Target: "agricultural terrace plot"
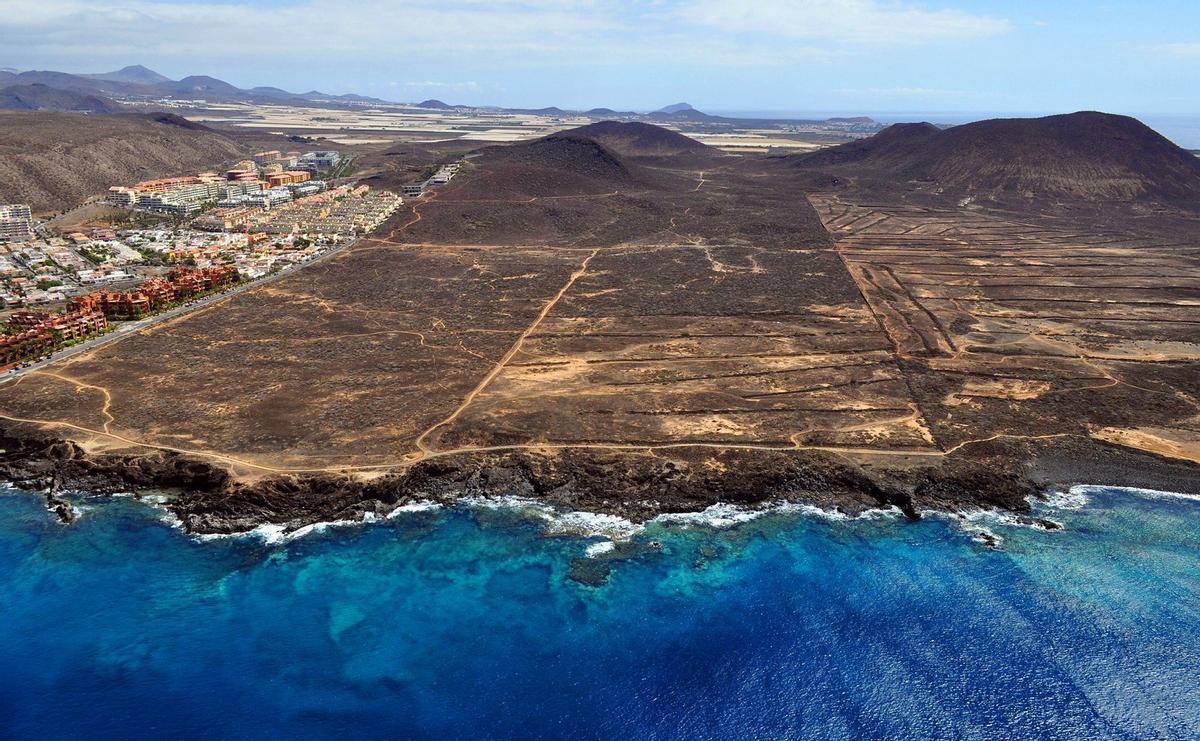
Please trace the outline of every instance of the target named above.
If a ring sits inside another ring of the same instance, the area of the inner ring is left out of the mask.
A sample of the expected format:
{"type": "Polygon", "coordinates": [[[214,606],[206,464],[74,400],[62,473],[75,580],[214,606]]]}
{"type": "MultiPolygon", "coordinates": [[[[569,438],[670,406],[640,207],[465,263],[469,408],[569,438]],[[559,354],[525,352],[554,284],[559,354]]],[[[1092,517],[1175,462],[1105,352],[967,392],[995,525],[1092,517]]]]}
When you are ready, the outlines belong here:
{"type": "Polygon", "coordinates": [[[677,443],[790,446],[873,447],[930,449],[931,442],[890,351],[891,347],[831,250],[674,245],[595,252],[568,292],[528,336],[504,368],[458,417],[430,438],[440,447],[536,443],[625,445],[677,443]]]}
{"type": "Polygon", "coordinates": [[[943,211],[915,206],[869,205],[845,201],[831,194],[811,197],[848,268],[895,347],[937,441],[945,446],[992,435],[1087,433],[1105,439],[1192,460],[1200,457],[1197,414],[1200,395],[1200,242],[1135,239],[1126,234],[1086,228],[1074,232],[965,211],[943,211]]]}

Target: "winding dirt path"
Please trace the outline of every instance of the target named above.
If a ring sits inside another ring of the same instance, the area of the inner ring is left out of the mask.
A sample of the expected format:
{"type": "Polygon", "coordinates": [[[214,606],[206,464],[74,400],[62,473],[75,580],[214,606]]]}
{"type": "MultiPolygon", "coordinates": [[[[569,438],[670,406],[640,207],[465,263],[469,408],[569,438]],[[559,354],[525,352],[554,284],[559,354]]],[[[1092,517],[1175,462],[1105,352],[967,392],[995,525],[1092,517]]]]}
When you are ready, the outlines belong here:
{"type": "Polygon", "coordinates": [[[513,357],[520,351],[526,340],[538,327],[554,307],[579,278],[586,274],[589,264],[600,252],[598,248],[592,250],[553,297],[547,302],[534,320],[518,337],[512,346],[492,368],[451,414],[419,435],[414,443],[421,454],[427,454],[434,451],[426,443],[427,439],[440,428],[452,423],[499,374],[513,357]]]}
{"type": "Polygon", "coordinates": [[[39,369],[32,371],[31,375],[40,375],[54,378],[71,384],[80,389],[87,389],[99,391],[103,396],[104,402],[100,411],[107,418],[102,428],[103,433],[108,434],[111,423],[115,421],[115,417],[111,414],[112,396],[109,389],[105,387],[87,383],[61,374],[39,369]]]}

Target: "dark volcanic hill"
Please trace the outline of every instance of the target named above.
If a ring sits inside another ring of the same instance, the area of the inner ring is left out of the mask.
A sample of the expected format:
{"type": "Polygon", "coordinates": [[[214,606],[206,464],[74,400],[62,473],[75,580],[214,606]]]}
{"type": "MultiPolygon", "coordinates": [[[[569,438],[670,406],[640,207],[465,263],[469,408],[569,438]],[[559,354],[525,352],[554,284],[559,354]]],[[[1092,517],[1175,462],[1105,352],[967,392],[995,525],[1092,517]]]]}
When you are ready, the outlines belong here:
{"type": "Polygon", "coordinates": [[[663,156],[716,152],[712,148],[684,135],[659,126],[640,122],[622,122],[609,120],[587,125],[562,132],[577,137],[586,137],[600,143],[624,156],[663,156]]]}
{"type": "Polygon", "coordinates": [[[549,167],[610,181],[627,181],[634,177],[630,166],[616,153],[600,142],[588,136],[572,132],[562,132],[529,142],[508,146],[500,156],[509,161],[539,167],[549,167]]]}
{"type": "Polygon", "coordinates": [[[0,108],[16,110],[72,111],[98,113],[112,113],[120,110],[120,105],[102,96],[67,90],[61,90],[42,84],[29,85],[12,85],[0,89],[0,108]]]}
{"type": "Polygon", "coordinates": [[[1027,199],[1080,199],[1090,201],[1154,200],[1200,204],[1200,161],[1134,118],[1094,112],[1083,112],[1032,119],[994,119],[940,130],[930,124],[893,125],[874,137],[818,152],[788,158],[798,166],[911,183],[915,181],[953,193],[1001,200],[1015,196],[1027,199]]]}
{"type": "Polygon", "coordinates": [[[587,195],[644,187],[650,179],[644,169],[628,161],[620,154],[596,139],[571,131],[565,131],[531,141],[483,149],[481,157],[485,158],[487,174],[472,183],[479,191],[479,195],[492,191],[509,195],[534,197],[587,195]]]}
{"type": "Polygon", "coordinates": [[[787,158],[801,164],[813,166],[832,166],[866,162],[874,167],[905,166],[915,150],[927,139],[940,133],[941,129],[931,123],[903,123],[890,126],[873,136],[808,154],[792,155],[787,158]]]}

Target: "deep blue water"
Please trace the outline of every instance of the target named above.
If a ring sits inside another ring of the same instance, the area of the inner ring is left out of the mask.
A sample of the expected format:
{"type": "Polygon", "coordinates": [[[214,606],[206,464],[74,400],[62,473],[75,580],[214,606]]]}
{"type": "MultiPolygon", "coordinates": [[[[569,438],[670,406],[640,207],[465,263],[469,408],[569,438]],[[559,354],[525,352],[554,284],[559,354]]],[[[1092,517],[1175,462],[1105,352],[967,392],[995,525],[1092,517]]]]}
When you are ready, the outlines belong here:
{"type": "Polygon", "coordinates": [[[32,494],[0,495],[0,738],[534,737],[567,738],[1153,737],[1200,737],[1200,501],[1096,488],[1083,506],[1046,509],[1067,527],[1058,533],[989,521],[982,523],[1004,539],[1002,551],[987,550],[958,523],[940,518],[913,523],[882,517],[842,522],[796,512],[767,515],[722,529],[654,522],[634,539],[663,545],[616,564],[607,585],[593,589],[567,579],[568,565],[601,539],[549,535],[545,522],[507,509],[468,508],[406,513],[384,523],[330,529],[272,546],[252,537],[198,542],[167,525],[157,510],[129,499],[83,499],[87,512],[74,527],[57,525],[32,494]]]}

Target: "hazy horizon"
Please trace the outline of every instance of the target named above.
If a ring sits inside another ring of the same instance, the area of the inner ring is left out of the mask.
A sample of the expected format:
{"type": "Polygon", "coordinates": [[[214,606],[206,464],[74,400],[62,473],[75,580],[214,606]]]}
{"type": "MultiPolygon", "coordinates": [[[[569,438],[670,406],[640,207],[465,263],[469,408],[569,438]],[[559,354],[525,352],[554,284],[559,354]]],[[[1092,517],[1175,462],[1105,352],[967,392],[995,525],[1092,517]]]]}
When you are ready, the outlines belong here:
{"type": "MultiPolygon", "coordinates": [[[[951,126],[992,118],[1035,117],[1074,112],[1081,109],[1039,110],[966,110],[855,108],[794,108],[780,107],[734,108],[718,104],[714,107],[695,106],[706,113],[730,117],[794,119],[867,116],[882,124],[927,121],[942,126],[951,126]]],[[[1149,112],[1122,110],[1103,110],[1109,113],[1132,116],[1139,119],[1179,145],[1191,149],[1200,149],[1200,114],[1149,112]]],[[[540,109],[555,106],[569,110],[584,111],[596,108],[608,108],[617,111],[647,113],[675,103],[690,102],[682,99],[665,99],[659,104],[637,107],[598,102],[593,105],[567,106],[553,99],[525,105],[490,102],[465,102],[451,96],[442,96],[443,101],[453,105],[465,105],[481,107],[540,109]]],[[[19,67],[5,64],[3,69],[14,71],[52,71],[76,74],[100,74],[118,71],[124,67],[141,66],[174,79],[197,75],[220,77],[201,70],[172,75],[157,67],[134,61],[112,69],[76,69],[19,67]]],[[[267,81],[245,82],[220,78],[245,89],[256,87],[284,87],[267,81]]],[[[376,95],[384,101],[397,103],[417,103],[432,97],[403,99],[376,95]]],[[[291,92],[301,93],[317,89],[313,86],[298,85],[287,89],[291,92]]],[[[320,91],[331,94],[345,94],[341,90],[328,89],[320,91]]]]}
{"type": "Polygon", "coordinates": [[[625,0],[496,0],[492,3],[366,0],[350,6],[326,0],[115,0],[100,7],[77,0],[11,0],[0,24],[5,41],[0,67],[98,73],[140,63],[175,79],[192,74],[212,75],[242,87],[264,86],[370,95],[403,102],[435,97],[462,104],[586,109],[599,106],[647,111],[683,99],[703,110],[1069,111],[1082,109],[1200,116],[1194,82],[1200,71],[1200,5],[1174,0],[1149,4],[1118,0],[1100,5],[1074,0],[1053,4],[991,0],[834,0],[829,2],[766,0],[745,8],[712,0],[665,0],[648,5],[625,0]]]}

